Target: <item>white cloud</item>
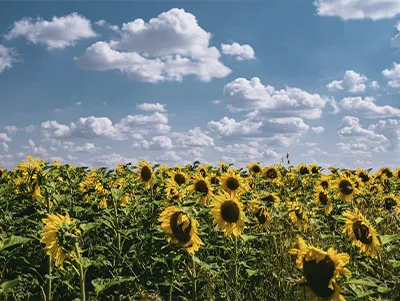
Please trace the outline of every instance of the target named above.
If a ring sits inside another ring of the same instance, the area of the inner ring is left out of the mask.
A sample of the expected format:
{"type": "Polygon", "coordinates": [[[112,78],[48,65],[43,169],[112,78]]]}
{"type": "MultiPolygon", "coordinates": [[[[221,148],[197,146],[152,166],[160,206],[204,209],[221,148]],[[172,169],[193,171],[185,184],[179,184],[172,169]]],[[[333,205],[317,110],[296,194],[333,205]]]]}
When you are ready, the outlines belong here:
{"type": "Polygon", "coordinates": [[[43,159],[47,158],[49,155],[47,149],[40,145],[39,146],[31,139],[28,140],[28,145],[24,145],[23,148],[28,150],[28,153],[37,157],[43,159]]]}
{"type": "Polygon", "coordinates": [[[238,78],[225,85],[223,92],[227,102],[231,111],[236,111],[257,110],[260,112],[267,112],[278,116],[296,116],[308,119],[316,119],[321,117],[322,111],[326,104],[332,100],[317,94],[311,94],[298,88],[287,87],[281,90],[276,90],[271,86],[264,86],[261,82],[259,78],[255,77],[250,80],[243,78],[238,78]]]}
{"type": "Polygon", "coordinates": [[[255,54],[253,49],[250,45],[244,44],[246,45],[241,45],[235,42],[231,44],[221,44],[222,53],[226,55],[234,56],[238,61],[248,60],[255,59],[255,54]]]}
{"type": "Polygon", "coordinates": [[[352,70],[347,70],[345,73],[343,80],[335,80],[331,82],[327,85],[327,88],[331,91],[344,91],[352,93],[355,93],[364,92],[366,88],[366,83],[369,79],[364,75],[360,74],[352,70]]]}
{"type": "Polygon", "coordinates": [[[364,99],[361,97],[344,97],[339,103],[343,109],[351,111],[358,116],[368,118],[379,118],[396,117],[400,117],[400,109],[398,109],[388,105],[380,106],[376,105],[373,97],[365,97],[364,99]]]}
{"type": "Polygon", "coordinates": [[[388,85],[393,88],[400,88],[400,64],[394,63],[393,64],[393,69],[386,69],[382,71],[382,75],[385,77],[389,79],[388,85]]]}
{"type": "Polygon", "coordinates": [[[371,157],[371,155],[370,150],[366,144],[362,143],[347,143],[339,142],[341,143],[336,143],[336,148],[337,146],[339,150],[347,155],[357,156],[370,157],[371,157]]]}
{"type": "Polygon", "coordinates": [[[169,162],[173,161],[178,162],[182,159],[181,158],[175,151],[169,150],[171,151],[167,151],[160,156],[159,159],[161,161],[165,161],[169,162]]]}
{"type": "Polygon", "coordinates": [[[9,147],[7,143],[3,142],[0,142],[0,148],[3,152],[7,152],[9,151],[9,147]]]}
{"type": "Polygon", "coordinates": [[[182,81],[185,76],[194,75],[201,81],[208,82],[215,78],[223,78],[232,71],[219,61],[220,54],[217,48],[209,46],[211,34],[203,30],[198,24],[195,16],[180,9],[174,8],[151,19],[147,23],[140,18],[122,25],[121,34],[121,39],[108,42],[97,42],[89,47],[82,56],[75,59],[84,68],[95,70],[119,70],[133,80],[146,82],[177,81],[182,81]]]}
{"type": "Polygon", "coordinates": [[[19,129],[17,126],[6,126],[4,127],[8,134],[11,135],[17,133],[19,129]]]}
{"type": "Polygon", "coordinates": [[[189,131],[180,133],[176,132],[172,133],[172,137],[175,138],[178,144],[184,146],[188,147],[199,146],[214,146],[214,139],[201,130],[199,126],[194,128],[189,130],[189,131]]]}
{"type": "Polygon", "coordinates": [[[316,126],[318,127],[311,127],[311,130],[318,134],[320,134],[324,132],[325,130],[325,128],[321,126],[316,126]]]}
{"type": "Polygon", "coordinates": [[[375,133],[385,135],[390,142],[389,147],[388,145],[388,150],[398,150],[400,145],[400,119],[389,119],[387,120],[381,120],[377,123],[369,126],[368,129],[374,131],[375,133]]]}
{"type": "Polygon", "coordinates": [[[391,18],[400,13],[400,2],[397,0],[315,0],[314,5],[316,6],[318,15],[323,16],[336,16],[342,18],[343,20],[356,19],[370,19],[375,20],[391,18]]]}
{"type": "Polygon", "coordinates": [[[7,142],[11,142],[11,138],[5,133],[0,133],[0,141],[7,142]]]}
{"type": "Polygon", "coordinates": [[[78,40],[88,38],[95,37],[96,33],[92,29],[90,21],[84,17],[76,13],[72,13],[61,17],[54,16],[51,21],[48,21],[38,18],[36,20],[25,18],[15,22],[10,32],[6,34],[6,38],[9,40],[22,36],[34,44],[43,44],[49,49],[61,49],[66,47],[75,45],[78,40]]]}
{"type": "Polygon", "coordinates": [[[68,126],[60,124],[56,121],[46,121],[41,123],[41,129],[44,136],[49,138],[53,138],[69,136],[71,132],[70,128],[68,126]]]}
{"type": "Polygon", "coordinates": [[[377,90],[381,87],[380,86],[378,82],[376,81],[371,81],[370,85],[369,85],[372,89],[377,90]]]}
{"type": "Polygon", "coordinates": [[[6,47],[0,44],[0,73],[1,73],[8,68],[11,68],[14,62],[16,62],[16,53],[13,49],[9,48],[6,47]]]}
{"type": "Polygon", "coordinates": [[[255,122],[250,121],[252,120],[245,120],[238,123],[235,119],[224,116],[220,121],[210,121],[207,125],[209,129],[223,136],[242,135],[255,134],[259,130],[263,123],[261,121],[255,122]]]}
{"type": "Polygon", "coordinates": [[[160,112],[166,112],[165,106],[164,104],[156,103],[141,103],[143,104],[138,104],[137,107],[141,110],[145,111],[160,112]]]}

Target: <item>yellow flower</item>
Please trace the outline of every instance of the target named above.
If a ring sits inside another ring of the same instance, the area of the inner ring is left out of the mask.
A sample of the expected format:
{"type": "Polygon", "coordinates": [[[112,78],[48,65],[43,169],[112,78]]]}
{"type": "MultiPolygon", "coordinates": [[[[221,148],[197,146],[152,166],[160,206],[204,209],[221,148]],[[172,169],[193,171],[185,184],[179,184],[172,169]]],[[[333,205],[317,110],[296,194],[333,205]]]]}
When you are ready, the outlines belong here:
{"type": "Polygon", "coordinates": [[[224,231],[225,236],[241,236],[242,230],[245,226],[244,219],[245,216],[242,208],[243,206],[239,199],[234,195],[230,195],[224,191],[220,191],[222,192],[213,199],[215,199],[211,206],[212,206],[211,212],[214,217],[215,223],[220,230],[224,231]]]}
{"type": "Polygon", "coordinates": [[[346,202],[351,202],[353,197],[358,191],[353,180],[347,176],[343,175],[340,176],[340,177],[332,182],[332,187],[336,189],[336,194],[343,200],[348,201],[346,202]]]}
{"type": "Polygon", "coordinates": [[[249,171],[250,174],[254,176],[260,175],[262,171],[262,168],[260,164],[256,162],[254,163],[248,164],[247,167],[249,171]]]}
{"type": "Polygon", "coordinates": [[[355,173],[356,175],[361,181],[364,185],[370,183],[372,180],[373,182],[373,175],[371,175],[366,171],[358,167],[355,173]]]}
{"type": "Polygon", "coordinates": [[[221,161],[219,164],[218,168],[220,171],[220,172],[224,173],[228,171],[228,168],[226,164],[224,163],[226,162],[221,161]]]}
{"type": "Polygon", "coordinates": [[[268,223],[270,219],[271,209],[263,205],[258,198],[254,199],[253,199],[248,202],[248,207],[253,214],[256,220],[259,227],[265,227],[268,223]]]}
{"type": "Polygon", "coordinates": [[[229,171],[221,175],[220,184],[223,189],[227,192],[233,194],[240,194],[244,193],[247,189],[245,181],[240,175],[236,173],[234,169],[230,169],[229,171]]]}
{"type": "Polygon", "coordinates": [[[270,181],[279,181],[280,177],[280,173],[278,169],[274,166],[272,165],[268,165],[270,166],[266,166],[262,171],[262,177],[270,181]]]}
{"type": "Polygon", "coordinates": [[[306,175],[310,174],[310,170],[308,166],[302,163],[298,165],[295,170],[301,175],[306,175]]]}
{"type": "Polygon", "coordinates": [[[379,254],[381,250],[381,246],[379,241],[375,230],[370,224],[366,218],[355,208],[355,212],[347,211],[344,212],[343,215],[345,219],[345,224],[343,228],[343,233],[347,235],[352,241],[352,245],[359,247],[361,252],[374,258],[379,254]]]}
{"type": "Polygon", "coordinates": [[[313,163],[308,166],[309,171],[313,174],[319,174],[321,169],[321,167],[320,167],[315,163],[313,163]]]}
{"type": "Polygon", "coordinates": [[[379,171],[375,174],[375,178],[380,179],[389,179],[393,177],[393,173],[391,169],[387,167],[383,167],[378,170],[379,171]]]}
{"type": "Polygon", "coordinates": [[[305,230],[308,228],[309,224],[309,218],[306,212],[303,208],[299,202],[293,201],[287,201],[289,216],[293,223],[297,225],[300,229],[304,229],[305,230]]]}
{"type": "Polygon", "coordinates": [[[166,199],[168,202],[177,203],[181,202],[184,195],[183,191],[177,183],[177,182],[172,179],[168,179],[165,183],[166,199]]]}
{"type": "Polygon", "coordinates": [[[316,182],[315,186],[318,187],[322,187],[324,189],[329,189],[330,187],[330,176],[329,176],[325,174],[321,176],[316,182]]]}
{"type": "Polygon", "coordinates": [[[204,245],[198,235],[198,222],[194,219],[190,218],[184,211],[173,206],[169,206],[161,213],[158,220],[161,224],[161,228],[167,233],[168,237],[168,241],[172,241],[173,244],[183,247],[190,255],[192,255],[199,250],[200,246],[204,245]]]}
{"type": "Polygon", "coordinates": [[[396,169],[394,173],[395,178],[398,180],[400,180],[400,167],[396,169]]]}
{"type": "Polygon", "coordinates": [[[53,257],[55,261],[55,265],[62,268],[63,262],[67,259],[69,259],[77,257],[76,243],[77,243],[80,235],[80,231],[76,227],[75,223],[70,217],[68,213],[64,216],[59,214],[49,214],[48,217],[42,220],[45,224],[41,238],[41,242],[46,244],[45,248],[46,254],[53,257]]]}
{"type": "Polygon", "coordinates": [[[395,211],[400,212],[400,198],[395,196],[393,193],[391,193],[381,197],[382,203],[382,207],[386,210],[390,212],[391,212],[395,211]]]}
{"type": "Polygon", "coordinates": [[[197,172],[201,174],[204,178],[208,176],[208,171],[210,167],[209,165],[199,165],[197,168],[197,172]]]}
{"type": "Polygon", "coordinates": [[[139,167],[137,173],[137,177],[139,181],[143,183],[146,189],[147,189],[151,188],[152,184],[152,180],[154,176],[152,168],[147,161],[140,161],[138,165],[139,165],[139,167]]]}
{"type": "Polygon", "coordinates": [[[331,301],[345,301],[344,297],[340,295],[341,290],[335,280],[344,275],[350,275],[351,273],[345,266],[349,263],[350,257],[347,253],[339,253],[332,247],[329,248],[327,252],[315,247],[307,245],[303,239],[298,235],[298,249],[292,249],[288,252],[293,255],[297,255],[296,264],[298,268],[304,272],[304,276],[299,280],[296,283],[306,287],[307,294],[311,300],[316,301],[320,300],[331,301]]]}
{"type": "Polygon", "coordinates": [[[314,202],[324,207],[324,211],[326,215],[329,215],[331,213],[332,209],[332,201],[330,197],[329,196],[328,191],[319,186],[315,191],[313,199],[314,199],[314,202]]]}
{"type": "Polygon", "coordinates": [[[168,173],[169,177],[175,181],[179,186],[186,184],[188,181],[188,179],[187,174],[180,170],[176,170],[178,171],[172,171],[168,173]]]}
{"type": "Polygon", "coordinates": [[[208,178],[204,178],[200,173],[195,175],[194,175],[192,179],[192,184],[187,187],[188,191],[192,194],[200,194],[200,200],[204,203],[211,199],[213,195],[211,189],[211,185],[208,178]]]}

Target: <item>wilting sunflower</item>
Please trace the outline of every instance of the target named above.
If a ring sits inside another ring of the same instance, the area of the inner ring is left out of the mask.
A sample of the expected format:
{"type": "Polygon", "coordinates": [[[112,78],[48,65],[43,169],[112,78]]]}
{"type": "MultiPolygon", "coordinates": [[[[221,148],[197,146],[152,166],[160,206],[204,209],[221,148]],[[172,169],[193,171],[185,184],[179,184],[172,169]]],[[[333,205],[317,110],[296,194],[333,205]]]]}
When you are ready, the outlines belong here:
{"type": "Polygon", "coordinates": [[[138,165],[139,165],[139,167],[137,173],[137,177],[139,181],[140,181],[144,184],[146,189],[147,189],[151,188],[152,184],[152,180],[154,176],[152,168],[147,161],[140,161],[138,165]]]}
{"type": "Polygon", "coordinates": [[[262,168],[260,164],[256,162],[254,163],[248,164],[247,167],[249,171],[250,175],[256,176],[261,175],[262,171],[262,168]]]}
{"type": "Polygon", "coordinates": [[[188,179],[187,174],[180,170],[176,170],[178,171],[172,171],[168,173],[169,177],[175,181],[179,186],[186,184],[188,181],[188,179]]]}
{"type": "Polygon", "coordinates": [[[315,247],[307,245],[301,237],[298,237],[298,245],[299,249],[292,249],[288,252],[293,255],[297,255],[296,265],[305,275],[295,283],[305,287],[307,294],[312,301],[324,300],[329,301],[345,301],[344,297],[340,295],[341,290],[339,286],[336,282],[336,279],[344,275],[351,275],[351,271],[344,267],[349,263],[350,257],[347,253],[339,253],[332,247],[329,248],[327,252],[315,247]]]}
{"type": "Polygon", "coordinates": [[[331,213],[332,209],[332,201],[328,193],[328,190],[323,189],[322,187],[318,187],[315,191],[313,199],[314,199],[314,202],[324,207],[324,211],[326,215],[329,215],[331,213]]]}
{"type": "Polygon", "coordinates": [[[223,174],[222,175],[220,179],[220,184],[223,189],[227,192],[233,194],[239,194],[239,195],[243,193],[247,190],[246,183],[246,182],[234,169],[230,169],[229,171],[223,174]]]}
{"type": "Polygon", "coordinates": [[[172,179],[168,179],[165,183],[166,199],[168,202],[177,203],[181,202],[184,195],[183,191],[179,185],[172,179]]]}
{"type": "Polygon", "coordinates": [[[316,182],[315,186],[318,188],[319,187],[320,187],[326,190],[330,188],[331,184],[330,176],[323,174],[316,182]]]}
{"type": "Polygon", "coordinates": [[[306,229],[308,228],[309,224],[309,218],[306,211],[301,205],[299,202],[293,201],[288,201],[286,202],[288,207],[289,217],[292,221],[295,224],[301,229],[307,230],[306,229]]]}
{"type": "Polygon", "coordinates": [[[79,238],[80,234],[80,230],[76,228],[75,222],[71,219],[68,213],[64,216],[59,214],[49,214],[48,217],[42,220],[45,224],[41,238],[40,242],[44,243],[46,244],[45,249],[47,255],[51,255],[55,260],[55,265],[62,268],[63,263],[65,259],[69,259],[77,257],[76,251],[76,244],[79,238]]]}
{"type": "Polygon", "coordinates": [[[240,236],[243,228],[245,227],[244,219],[245,217],[243,210],[243,206],[238,197],[234,195],[230,195],[224,191],[221,191],[220,194],[214,197],[214,201],[211,205],[212,207],[211,212],[215,219],[215,223],[219,229],[224,231],[225,236],[240,236]]]}
{"type": "Polygon", "coordinates": [[[295,170],[301,175],[307,175],[311,173],[311,171],[307,165],[302,163],[298,165],[295,170]]]}
{"type": "Polygon", "coordinates": [[[192,255],[199,250],[200,246],[204,245],[198,235],[198,222],[194,219],[190,218],[184,211],[173,206],[169,206],[161,213],[158,220],[161,224],[161,228],[167,233],[168,237],[168,241],[172,241],[173,244],[183,247],[190,255],[192,255]]]}
{"type": "Polygon", "coordinates": [[[382,248],[379,241],[375,230],[370,224],[366,218],[356,209],[355,212],[347,211],[344,212],[343,215],[345,219],[345,224],[343,228],[343,233],[349,236],[352,241],[352,245],[359,247],[361,252],[372,257],[376,258],[382,248]]]}
{"type": "Polygon", "coordinates": [[[381,197],[382,203],[382,208],[390,212],[394,212],[395,211],[400,212],[400,198],[395,196],[393,193],[389,193],[391,194],[383,195],[385,196],[381,197]]]}
{"type": "Polygon", "coordinates": [[[211,199],[213,197],[211,185],[208,178],[204,178],[200,173],[195,175],[192,178],[192,184],[187,187],[188,191],[193,194],[200,194],[200,200],[204,203],[211,199]]]}
{"type": "Polygon", "coordinates": [[[339,198],[348,202],[351,202],[353,197],[357,192],[358,194],[358,190],[356,187],[354,182],[351,178],[344,175],[342,175],[337,179],[333,181],[332,182],[332,187],[335,188],[337,194],[339,198]]]}
{"type": "Polygon", "coordinates": [[[268,165],[270,166],[266,166],[262,171],[262,177],[267,180],[272,181],[279,181],[280,177],[280,174],[279,169],[272,165],[268,165]]]}
{"type": "Polygon", "coordinates": [[[367,184],[373,181],[373,175],[371,175],[366,171],[364,169],[358,168],[357,169],[355,172],[356,176],[360,179],[363,184],[367,184]]]}

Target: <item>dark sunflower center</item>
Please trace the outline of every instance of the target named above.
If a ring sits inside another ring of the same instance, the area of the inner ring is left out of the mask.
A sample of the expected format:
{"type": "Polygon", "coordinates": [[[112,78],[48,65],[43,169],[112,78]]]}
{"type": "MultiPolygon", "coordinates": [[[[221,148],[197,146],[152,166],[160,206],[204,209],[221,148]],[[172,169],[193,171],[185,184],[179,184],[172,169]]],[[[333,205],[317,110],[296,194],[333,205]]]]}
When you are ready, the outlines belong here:
{"type": "Polygon", "coordinates": [[[205,177],[207,176],[206,170],[203,168],[201,168],[200,171],[199,171],[202,176],[205,177]]]}
{"type": "Polygon", "coordinates": [[[361,172],[359,175],[359,178],[361,178],[362,182],[368,182],[369,178],[369,175],[365,173],[361,172]]]}
{"type": "Polygon", "coordinates": [[[320,204],[326,205],[328,201],[328,197],[326,193],[321,191],[318,196],[319,200],[322,203],[320,204]]]}
{"type": "Polygon", "coordinates": [[[254,165],[252,168],[252,172],[255,173],[260,173],[261,171],[260,167],[258,165],[254,165]]]}
{"type": "Polygon", "coordinates": [[[266,177],[270,179],[274,179],[277,178],[278,175],[276,170],[272,168],[270,170],[269,168],[266,172],[266,177]]]}
{"type": "Polygon", "coordinates": [[[183,229],[184,224],[178,224],[178,220],[180,216],[181,215],[185,213],[181,212],[176,212],[174,213],[173,213],[170,219],[170,226],[172,230],[173,234],[178,241],[182,243],[186,243],[190,240],[191,236],[190,234],[191,230],[191,222],[190,222],[188,227],[184,230],[183,229]]]}
{"type": "Polygon", "coordinates": [[[400,178],[400,169],[397,173],[397,178],[400,178]]]}
{"type": "Polygon", "coordinates": [[[300,172],[300,176],[301,175],[309,174],[309,171],[307,167],[303,166],[302,166],[299,171],[300,172]]]}
{"type": "Polygon", "coordinates": [[[324,180],[325,181],[322,181],[320,185],[325,189],[328,189],[329,185],[328,181],[324,180]]]}
{"type": "Polygon", "coordinates": [[[300,209],[296,209],[294,210],[296,217],[300,220],[304,219],[303,218],[302,211],[301,213],[300,209]]]}
{"type": "Polygon", "coordinates": [[[210,179],[211,184],[213,184],[218,185],[219,183],[219,181],[218,177],[214,176],[210,179]]]}
{"type": "Polygon", "coordinates": [[[181,174],[175,174],[174,179],[174,180],[180,187],[183,184],[185,184],[186,180],[184,176],[181,174]]]}
{"type": "Polygon", "coordinates": [[[265,209],[261,207],[262,208],[259,208],[255,214],[255,218],[256,217],[259,224],[263,225],[266,221],[267,218],[265,213],[265,209]]]}
{"type": "Polygon", "coordinates": [[[348,195],[352,194],[353,190],[352,184],[349,181],[345,180],[341,180],[339,184],[339,190],[344,194],[348,195]]]}
{"type": "Polygon", "coordinates": [[[313,166],[311,170],[313,174],[319,173],[319,168],[315,166],[313,166]]]}
{"type": "Polygon", "coordinates": [[[386,210],[391,211],[396,205],[396,201],[392,198],[389,197],[384,200],[384,206],[386,210]]]}
{"type": "Polygon", "coordinates": [[[358,240],[365,244],[369,244],[372,243],[372,237],[369,233],[369,227],[361,223],[361,221],[358,221],[353,224],[353,231],[356,238],[358,240]]]}
{"type": "Polygon", "coordinates": [[[208,194],[209,190],[209,189],[206,182],[204,180],[200,180],[196,182],[195,187],[195,191],[201,193],[205,194],[204,195],[208,194]]]}
{"type": "Polygon", "coordinates": [[[382,174],[388,176],[386,177],[390,178],[394,175],[393,174],[390,169],[386,168],[382,170],[382,174]]]}
{"type": "Polygon", "coordinates": [[[329,256],[325,256],[325,258],[317,263],[316,260],[308,261],[303,260],[303,266],[304,274],[306,279],[306,283],[313,291],[318,297],[325,298],[329,297],[335,292],[328,287],[330,281],[334,274],[335,268],[334,262],[330,258],[329,256]]]}
{"type": "Polygon", "coordinates": [[[227,187],[231,190],[235,190],[239,188],[239,182],[236,178],[232,177],[229,177],[226,181],[226,183],[227,187]]]}
{"type": "Polygon", "coordinates": [[[269,195],[267,196],[261,198],[261,199],[267,207],[268,206],[272,206],[274,203],[275,199],[273,195],[269,195]]]}
{"type": "Polygon", "coordinates": [[[221,215],[224,221],[231,223],[234,223],[238,221],[239,219],[239,215],[240,211],[238,205],[233,201],[225,201],[221,206],[221,215]]]}
{"type": "Polygon", "coordinates": [[[150,180],[152,175],[152,173],[149,167],[147,166],[143,166],[140,173],[141,174],[141,178],[146,182],[150,180]]]}

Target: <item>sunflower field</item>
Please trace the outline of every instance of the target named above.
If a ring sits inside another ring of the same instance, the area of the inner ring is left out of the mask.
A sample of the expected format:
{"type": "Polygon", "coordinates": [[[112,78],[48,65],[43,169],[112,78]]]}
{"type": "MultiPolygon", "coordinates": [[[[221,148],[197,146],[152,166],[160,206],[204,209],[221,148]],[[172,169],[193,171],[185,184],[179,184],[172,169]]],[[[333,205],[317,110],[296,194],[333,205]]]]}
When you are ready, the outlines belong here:
{"type": "Polygon", "coordinates": [[[117,165],[115,169],[78,167],[56,162],[49,163],[29,157],[13,170],[0,169],[0,300],[275,300],[400,300],[400,170],[383,167],[374,173],[370,170],[323,169],[316,164],[293,166],[283,160],[277,165],[262,166],[255,162],[242,169],[221,162],[218,166],[202,165],[198,162],[184,166],[171,167],[143,161],[133,164],[117,165]]]}

